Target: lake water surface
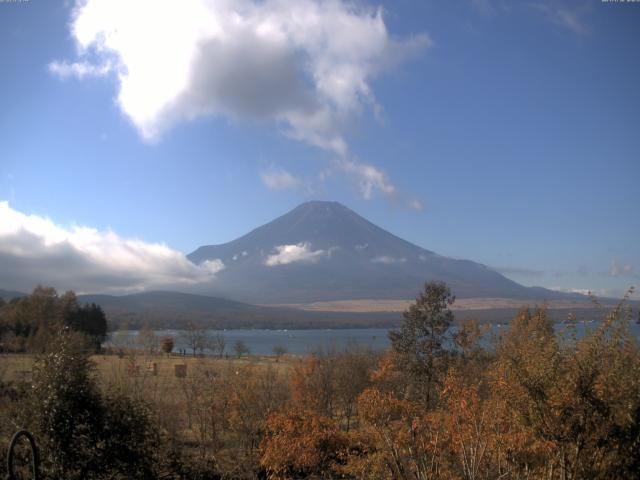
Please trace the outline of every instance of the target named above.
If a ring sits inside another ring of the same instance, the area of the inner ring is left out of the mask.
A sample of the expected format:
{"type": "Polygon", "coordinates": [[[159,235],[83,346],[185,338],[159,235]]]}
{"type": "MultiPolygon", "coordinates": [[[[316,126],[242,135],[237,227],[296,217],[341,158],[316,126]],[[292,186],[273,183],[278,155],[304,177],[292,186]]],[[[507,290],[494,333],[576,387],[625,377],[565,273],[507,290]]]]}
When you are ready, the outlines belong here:
{"type": "MultiPolygon", "coordinates": [[[[261,329],[247,330],[208,330],[209,335],[223,334],[226,344],[225,352],[230,355],[234,355],[234,346],[237,341],[243,341],[253,355],[273,355],[275,347],[284,347],[289,354],[298,355],[304,355],[320,350],[334,349],[340,351],[350,348],[368,348],[379,351],[389,347],[388,328],[372,328],[370,329],[318,329],[296,330],[265,330],[261,329]]],[[[155,332],[158,337],[168,336],[175,337],[175,350],[186,349],[187,353],[191,353],[183,331],[179,330],[163,330],[155,332]]],[[[580,322],[575,325],[577,335],[582,336],[587,331],[592,331],[600,325],[598,321],[592,322],[580,322]]],[[[509,327],[502,325],[492,325],[486,341],[488,347],[492,336],[498,335],[502,331],[509,327]]],[[[111,338],[127,336],[129,342],[135,342],[138,331],[129,331],[123,334],[114,334],[111,338]]],[[[640,325],[633,323],[630,328],[636,338],[640,340],[640,325]]],[[[556,324],[556,331],[561,332],[567,329],[567,324],[556,324]]],[[[451,327],[450,333],[455,333],[455,327],[451,327]]],[[[206,350],[205,353],[212,353],[206,350]]]]}

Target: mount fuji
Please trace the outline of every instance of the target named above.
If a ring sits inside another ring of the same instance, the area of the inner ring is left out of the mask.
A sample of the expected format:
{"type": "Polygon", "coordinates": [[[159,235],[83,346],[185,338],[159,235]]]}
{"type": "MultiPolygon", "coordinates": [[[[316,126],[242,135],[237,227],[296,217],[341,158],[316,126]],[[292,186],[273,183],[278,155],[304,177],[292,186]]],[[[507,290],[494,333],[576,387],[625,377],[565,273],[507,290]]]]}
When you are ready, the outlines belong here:
{"type": "Polygon", "coordinates": [[[358,299],[407,299],[415,297],[425,281],[437,280],[446,282],[458,298],[500,298],[538,300],[552,300],[576,298],[577,296],[538,287],[525,287],[507,278],[491,268],[476,262],[446,257],[406,241],[375,225],[338,202],[311,201],[229,243],[203,246],[187,256],[195,264],[216,260],[222,261],[226,267],[218,274],[216,282],[208,286],[214,291],[199,292],[236,299],[245,302],[264,304],[286,304],[358,299]]]}

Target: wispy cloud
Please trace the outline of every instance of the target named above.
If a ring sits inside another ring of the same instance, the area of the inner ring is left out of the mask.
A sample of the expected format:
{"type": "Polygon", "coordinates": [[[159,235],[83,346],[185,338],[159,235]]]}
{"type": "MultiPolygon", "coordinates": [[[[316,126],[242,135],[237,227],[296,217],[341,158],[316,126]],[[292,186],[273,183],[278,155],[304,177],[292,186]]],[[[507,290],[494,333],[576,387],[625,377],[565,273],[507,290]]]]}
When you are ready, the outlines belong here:
{"type": "Polygon", "coordinates": [[[297,244],[276,246],[275,249],[276,253],[268,256],[265,262],[265,265],[272,266],[284,265],[294,263],[315,263],[323,257],[327,255],[327,251],[323,250],[311,250],[310,244],[304,242],[297,244]]]}
{"type": "Polygon", "coordinates": [[[549,289],[568,293],[575,293],[583,295],[589,295],[593,293],[594,293],[591,289],[585,288],[568,288],[556,286],[553,286],[549,289]]]}
{"type": "Polygon", "coordinates": [[[532,6],[539,12],[550,22],[555,25],[568,30],[577,35],[586,35],[589,31],[583,19],[583,10],[579,8],[573,8],[563,5],[559,5],[555,3],[537,3],[532,6]]]}
{"type": "Polygon", "coordinates": [[[494,7],[491,0],[468,0],[473,9],[479,13],[486,16],[490,16],[494,11],[494,7]]]}
{"type": "Polygon", "coordinates": [[[304,184],[303,181],[284,169],[272,169],[261,174],[260,176],[263,183],[266,187],[272,190],[282,190],[303,188],[304,184]]]}
{"type": "MultiPolygon", "coordinates": [[[[628,291],[628,289],[619,287],[611,288],[597,288],[593,289],[589,288],[568,288],[556,286],[553,286],[549,289],[553,290],[570,293],[576,293],[584,295],[593,295],[597,298],[604,298],[621,299],[628,291]]],[[[636,295],[634,294],[632,298],[636,295]]]]}
{"type": "Polygon", "coordinates": [[[85,62],[75,62],[71,63],[64,61],[53,61],[48,66],[49,72],[61,78],[75,77],[81,79],[88,77],[96,77],[106,75],[114,69],[109,61],[100,65],[96,65],[85,62]]]}
{"type": "Polygon", "coordinates": [[[399,264],[406,263],[407,259],[403,257],[397,257],[382,255],[383,256],[378,256],[372,259],[371,262],[373,263],[377,263],[389,265],[394,264],[399,264]]]}
{"type": "Polygon", "coordinates": [[[630,263],[625,263],[619,264],[616,260],[612,260],[611,265],[609,271],[609,276],[614,277],[619,277],[632,276],[635,270],[634,266],[630,263]]]}
{"type": "Polygon", "coordinates": [[[420,212],[424,211],[424,206],[423,202],[417,199],[411,199],[407,204],[409,208],[414,210],[420,212]]]}
{"type": "Polygon", "coordinates": [[[343,160],[338,163],[338,167],[354,177],[358,183],[362,197],[366,199],[371,199],[375,191],[379,191],[386,197],[391,199],[395,197],[397,191],[396,187],[392,184],[385,172],[369,164],[354,160],[343,160]]]}
{"type": "Polygon", "coordinates": [[[38,215],[29,215],[13,210],[6,201],[0,204],[0,285],[13,289],[27,291],[32,289],[37,282],[61,289],[72,289],[82,292],[107,292],[122,293],[193,284],[212,280],[225,265],[219,260],[211,260],[197,266],[192,263],[180,252],[171,249],[163,244],[149,243],[136,239],[125,239],[110,231],[102,232],[92,228],[76,226],[68,228],[57,225],[49,219],[38,215]]]}

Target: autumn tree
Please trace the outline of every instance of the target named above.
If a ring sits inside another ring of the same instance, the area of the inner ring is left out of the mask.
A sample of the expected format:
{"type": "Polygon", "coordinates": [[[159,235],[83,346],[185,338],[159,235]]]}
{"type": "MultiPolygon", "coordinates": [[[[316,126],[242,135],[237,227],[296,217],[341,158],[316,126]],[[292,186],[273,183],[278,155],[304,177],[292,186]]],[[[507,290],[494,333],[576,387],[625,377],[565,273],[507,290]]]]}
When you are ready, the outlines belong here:
{"type": "Polygon", "coordinates": [[[219,357],[223,357],[226,346],[226,339],[222,333],[217,333],[209,338],[208,347],[219,357]]]}
{"type": "Polygon", "coordinates": [[[442,428],[437,414],[426,410],[423,406],[410,400],[398,398],[394,393],[382,391],[374,387],[364,391],[358,398],[358,413],[361,427],[360,434],[360,446],[350,452],[346,472],[360,479],[426,480],[447,478],[442,476],[442,428]]]}
{"type": "Polygon", "coordinates": [[[282,413],[275,413],[269,416],[266,425],[267,434],[261,444],[261,465],[267,470],[269,478],[276,479],[301,478],[337,478],[341,463],[349,443],[346,435],[335,422],[314,412],[290,410],[282,413]]]}
{"type": "Polygon", "coordinates": [[[162,351],[168,355],[173,351],[175,343],[175,339],[170,336],[166,336],[161,339],[161,347],[162,351]]]}
{"type": "Polygon", "coordinates": [[[297,408],[315,412],[323,416],[331,418],[334,414],[335,392],[335,375],[337,366],[335,352],[325,352],[319,351],[301,360],[295,366],[290,378],[291,394],[297,408]]]}
{"type": "Polygon", "coordinates": [[[341,425],[346,431],[350,431],[357,419],[357,401],[360,394],[371,385],[371,372],[376,365],[379,356],[370,351],[353,348],[339,354],[336,359],[336,366],[333,377],[333,383],[335,414],[341,425]]]}
{"type": "Polygon", "coordinates": [[[481,325],[477,320],[467,320],[459,323],[458,328],[452,336],[452,341],[454,349],[452,357],[452,361],[449,366],[456,369],[456,373],[470,381],[477,380],[482,377],[491,364],[492,354],[484,349],[482,343],[490,329],[490,325],[481,325]]]}
{"type": "Polygon", "coordinates": [[[235,371],[236,373],[231,381],[232,387],[229,400],[228,431],[236,446],[236,456],[242,458],[248,467],[259,466],[259,452],[258,448],[265,434],[267,420],[271,414],[281,410],[289,398],[286,382],[275,368],[271,367],[258,369],[253,365],[245,365],[235,371]]]}
{"type": "Polygon", "coordinates": [[[155,354],[158,348],[158,338],[154,331],[147,322],[143,327],[138,333],[136,340],[138,344],[146,354],[151,355],[155,354]]]}
{"type": "Polygon", "coordinates": [[[640,404],[640,357],[636,340],[629,332],[630,311],[621,304],[610,312],[596,330],[581,337],[574,335],[559,340],[544,309],[539,309],[532,313],[524,309],[514,320],[509,330],[499,341],[497,349],[501,378],[499,394],[505,398],[510,408],[517,413],[516,421],[546,452],[544,461],[537,465],[540,473],[547,472],[548,477],[571,480],[581,478],[631,478],[631,471],[640,465],[640,432],[637,421],[640,404]]]}
{"type": "Polygon", "coordinates": [[[191,348],[194,358],[198,350],[202,351],[205,347],[206,335],[206,330],[201,326],[197,324],[189,322],[187,328],[183,333],[183,338],[186,344],[191,348]]]}

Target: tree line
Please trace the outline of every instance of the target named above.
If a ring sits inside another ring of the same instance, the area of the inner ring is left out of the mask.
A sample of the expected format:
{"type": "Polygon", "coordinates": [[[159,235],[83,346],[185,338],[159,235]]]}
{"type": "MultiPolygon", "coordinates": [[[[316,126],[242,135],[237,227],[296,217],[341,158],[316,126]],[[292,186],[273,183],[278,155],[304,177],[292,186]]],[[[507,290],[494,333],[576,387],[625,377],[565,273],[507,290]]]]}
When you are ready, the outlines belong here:
{"type": "Polygon", "coordinates": [[[93,303],[80,305],[74,292],[70,290],[60,296],[54,288],[37,286],[30,295],[15,298],[8,302],[0,298],[0,352],[19,352],[42,353],[48,350],[61,327],[67,328],[81,337],[89,349],[98,352],[107,335],[107,319],[101,307],[93,303]]]}

